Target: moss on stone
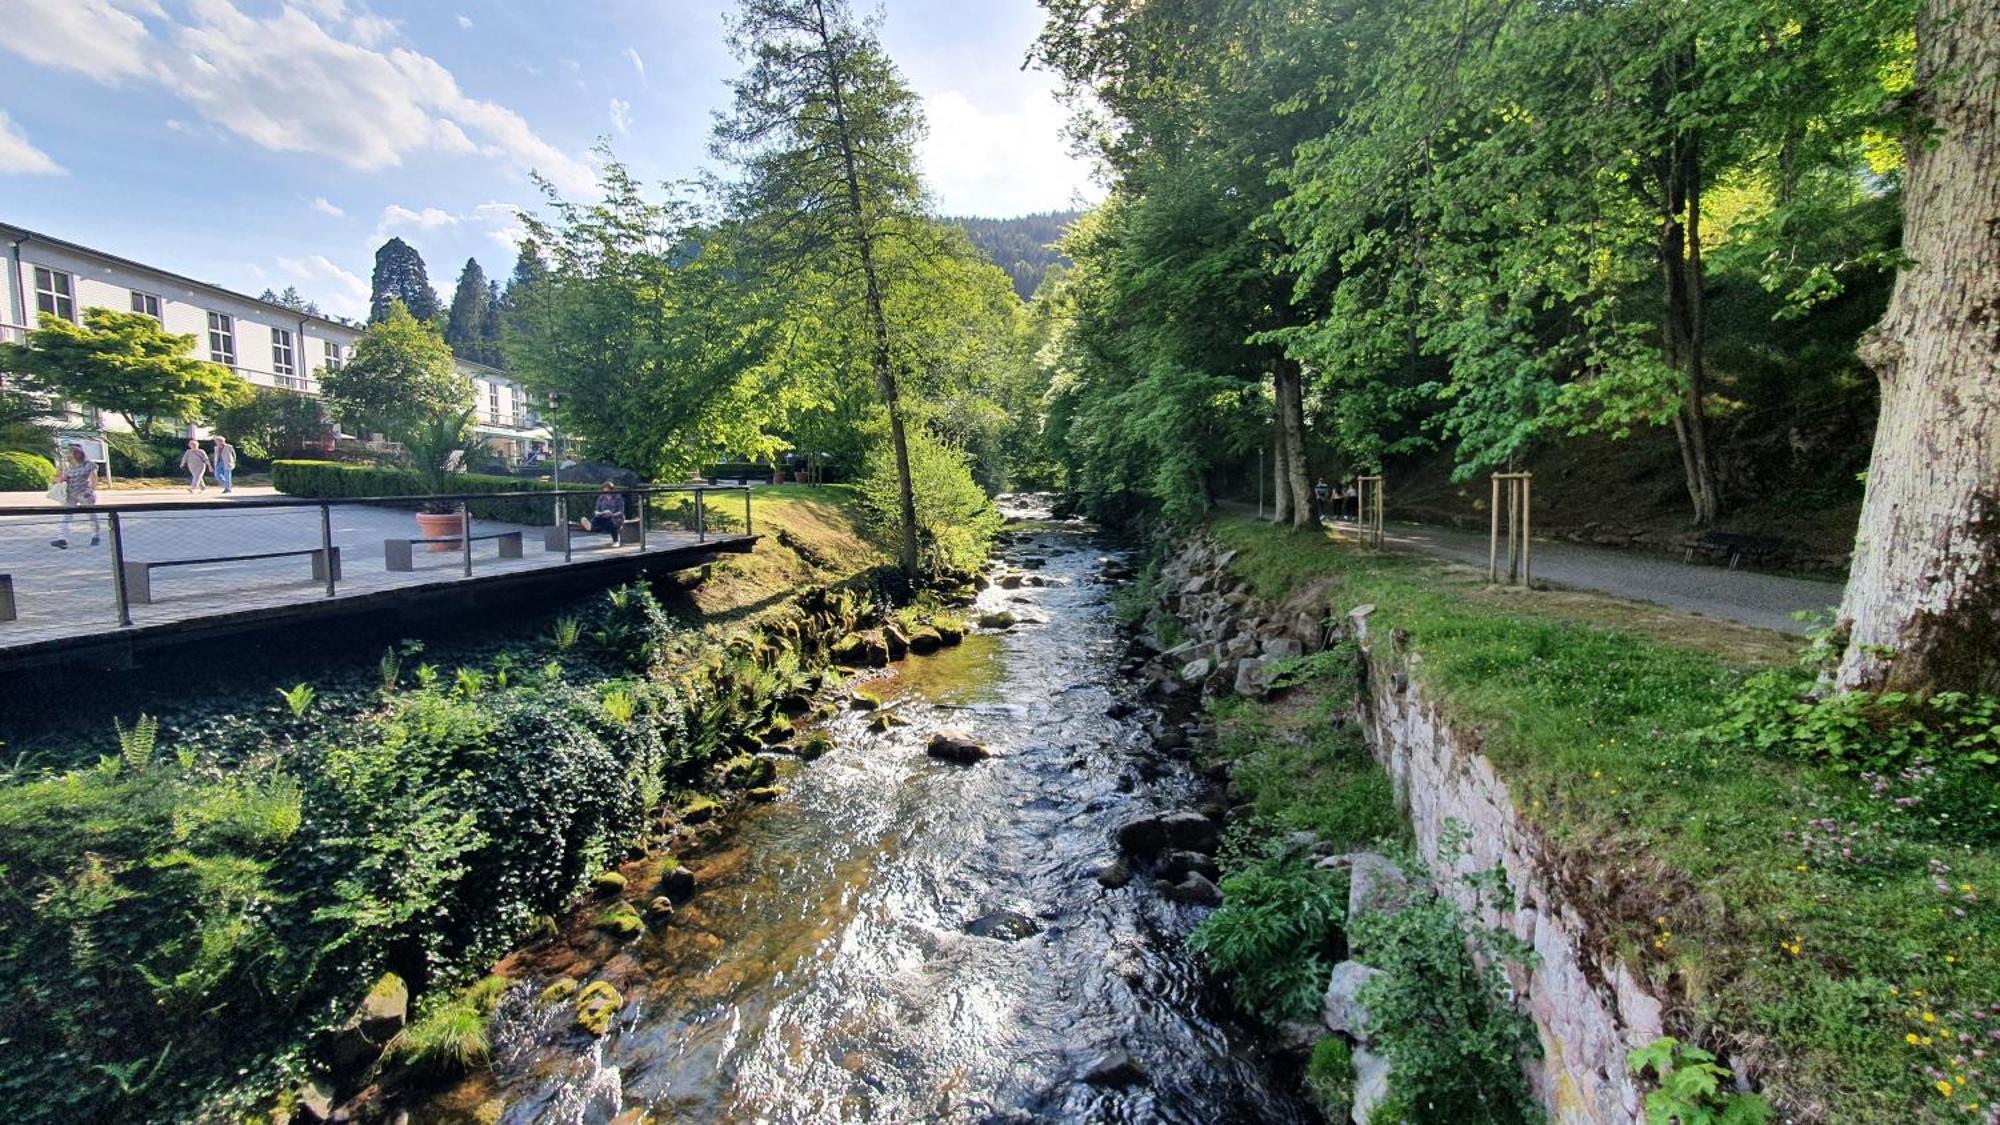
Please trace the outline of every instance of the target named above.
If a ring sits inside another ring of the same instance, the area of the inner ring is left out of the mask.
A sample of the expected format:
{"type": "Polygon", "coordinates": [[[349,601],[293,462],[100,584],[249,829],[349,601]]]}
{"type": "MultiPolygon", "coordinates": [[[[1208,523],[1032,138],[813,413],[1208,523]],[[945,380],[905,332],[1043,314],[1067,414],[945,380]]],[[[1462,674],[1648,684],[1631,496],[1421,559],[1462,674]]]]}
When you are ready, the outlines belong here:
{"type": "Polygon", "coordinates": [[[705,823],[713,819],[723,811],[723,803],[711,796],[704,795],[696,797],[680,808],[680,819],[682,823],[692,825],[705,823]]]}
{"type": "Polygon", "coordinates": [[[614,895],[622,892],[627,885],[627,878],[622,874],[615,871],[606,871],[594,876],[591,882],[592,891],[601,895],[614,895]]]}
{"type": "Polygon", "coordinates": [[[645,931],[643,920],[634,906],[629,902],[619,900],[600,913],[594,923],[594,927],[622,940],[630,940],[641,936],[645,931]]]}
{"type": "Polygon", "coordinates": [[[608,1031],[612,1020],[623,1005],[624,999],[617,989],[608,982],[599,980],[584,988],[576,999],[575,1027],[593,1036],[602,1036],[608,1031]]]}
{"type": "Polygon", "coordinates": [[[545,1004],[561,1003],[576,995],[580,987],[579,982],[572,977],[560,977],[550,984],[538,995],[538,1002],[545,1004]]]}

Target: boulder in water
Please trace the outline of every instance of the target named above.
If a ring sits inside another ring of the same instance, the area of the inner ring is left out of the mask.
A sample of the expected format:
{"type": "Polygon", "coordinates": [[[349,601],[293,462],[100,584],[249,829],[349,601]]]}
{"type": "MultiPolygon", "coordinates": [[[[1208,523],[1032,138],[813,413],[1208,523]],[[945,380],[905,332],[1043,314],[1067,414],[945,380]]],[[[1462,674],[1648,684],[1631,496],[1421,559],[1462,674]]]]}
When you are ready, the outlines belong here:
{"type": "Polygon", "coordinates": [[[684,902],[693,897],[697,889],[697,881],[692,871],[675,861],[662,875],[659,885],[659,891],[676,902],[684,902]]]}
{"type": "Polygon", "coordinates": [[[1221,891],[1211,880],[1199,873],[1190,871],[1178,882],[1159,880],[1156,885],[1163,895],[1173,901],[1187,904],[1207,906],[1219,905],[1222,901],[1221,891]]]}
{"type": "Polygon", "coordinates": [[[1094,878],[1104,887],[1114,889],[1126,886],[1132,880],[1132,873],[1129,865],[1122,858],[1107,863],[1098,868],[1094,878]]]}
{"type": "Polygon", "coordinates": [[[1195,851],[1180,849],[1172,849],[1162,853],[1158,863],[1161,877],[1172,882],[1179,882],[1189,873],[1198,873],[1212,882],[1220,878],[1219,866],[1213,858],[1195,851]]]}
{"type": "Polygon", "coordinates": [[[1013,628],[1020,620],[1012,611],[1003,611],[985,613],[978,619],[978,626],[982,629],[997,631],[1002,631],[1013,628]]]}
{"type": "Polygon", "coordinates": [[[930,627],[923,627],[912,631],[908,638],[908,651],[920,655],[925,655],[935,652],[944,645],[942,636],[937,629],[930,627]]]}
{"type": "Polygon", "coordinates": [[[623,1006],[624,999],[617,989],[608,982],[600,980],[593,982],[582,990],[577,1000],[574,1023],[577,1028],[593,1036],[602,1036],[608,1031],[612,1020],[623,1006]]]}
{"type": "Polygon", "coordinates": [[[988,748],[956,729],[945,728],[937,731],[931,736],[926,749],[929,756],[943,760],[967,764],[984,760],[992,755],[988,748]]]}
{"type": "Polygon", "coordinates": [[[1082,1076],[1083,1081],[1091,1085],[1105,1087],[1122,1087],[1134,1085],[1144,1081],[1146,1077],[1145,1069],[1127,1053],[1121,1050],[1110,1050],[1097,1055],[1087,1063],[1082,1076]]]}
{"type": "Polygon", "coordinates": [[[643,920],[634,906],[629,902],[620,900],[601,912],[593,924],[595,928],[603,931],[620,940],[632,940],[644,934],[645,928],[643,920]]]}
{"type": "Polygon", "coordinates": [[[627,878],[622,874],[615,871],[605,871],[593,877],[591,884],[592,890],[599,895],[609,896],[621,893],[627,885],[627,878]]]}
{"type": "Polygon", "coordinates": [[[1013,911],[1001,910],[982,915],[965,926],[965,932],[974,936],[1011,942],[1025,939],[1040,932],[1040,926],[1030,918],[1013,911]]]}

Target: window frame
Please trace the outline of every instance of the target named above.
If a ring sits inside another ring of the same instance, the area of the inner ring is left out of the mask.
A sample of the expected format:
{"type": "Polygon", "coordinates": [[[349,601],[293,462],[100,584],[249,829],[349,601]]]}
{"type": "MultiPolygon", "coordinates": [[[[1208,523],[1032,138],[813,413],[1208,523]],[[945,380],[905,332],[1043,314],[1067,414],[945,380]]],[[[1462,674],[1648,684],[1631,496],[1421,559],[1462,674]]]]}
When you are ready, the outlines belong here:
{"type": "Polygon", "coordinates": [[[206,309],[207,314],[208,334],[210,361],[233,368],[237,367],[235,320],[232,314],[206,309]],[[226,342],[226,347],[217,346],[226,342]]]}
{"type": "Polygon", "coordinates": [[[160,295],[138,289],[129,289],[131,303],[136,306],[130,310],[138,314],[148,316],[163,324],[163,303],[160,295]]]}
{"type": "Polygon", "coordinates": [[[53,315],[74,324],[78,323],[75,305],[75,278],[73,273],[38,264],[33,266],[33,279],[37,314],[53,315]],[[49,307],[42,307],[46,297],[49,307]],[[61,286],[56,285],[57,279],[61,279],[61,286]],[[44,287],[45,277],[49,283],[44,287]]]}
{"type": "Polygon", "coordinates": [[[340,370],[344,363],[344,358],[341,352],[341,346],[337,341],[330,339],[323,339],[323,368],[328,371],[335,371],[340,370]]]}
{"type": "Polygon", "coordinates": [[[285,379],[293,379],[297,377],[297,366],[294,334],[292,330],[270,325],[272,354],[272,369],[275,376],[285,379]]]}

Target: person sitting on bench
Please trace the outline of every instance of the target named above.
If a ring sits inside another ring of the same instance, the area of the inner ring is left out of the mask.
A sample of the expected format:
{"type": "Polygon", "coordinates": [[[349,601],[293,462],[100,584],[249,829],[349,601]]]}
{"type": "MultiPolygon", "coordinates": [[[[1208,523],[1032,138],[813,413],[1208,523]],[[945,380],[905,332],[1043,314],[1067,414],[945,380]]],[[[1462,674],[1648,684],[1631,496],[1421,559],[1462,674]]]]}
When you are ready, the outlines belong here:
{"type": "Polygon", "coordinates": [[[612,482],[606,481],[603,485],[587,530],[609,534],[613,546],[618,543],[626,516],[626,505],[624,497],[616,493],[612,482]]]}

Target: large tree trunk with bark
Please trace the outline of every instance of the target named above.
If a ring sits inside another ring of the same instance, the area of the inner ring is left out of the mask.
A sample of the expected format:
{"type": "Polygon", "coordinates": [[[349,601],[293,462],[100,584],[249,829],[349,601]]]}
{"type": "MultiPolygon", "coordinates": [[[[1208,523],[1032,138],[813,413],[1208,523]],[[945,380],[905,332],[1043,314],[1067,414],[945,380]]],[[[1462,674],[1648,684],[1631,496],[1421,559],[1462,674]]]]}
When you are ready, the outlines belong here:
{"type": "MultiPolygon", "coordinates": [[[[1700,249],[1701,168],[1699,135],[1691,132],[1677,136],[1660,161],[1661,222],[1659,255],[1663,272],[1666,306],[1663,333],[1664,358],[1669,368],[1680,373],[1682,401],[1673,421],[1696,527],[1712,524],[1719,513],[1719,499],[1708,442],[1705,406],[1706,386],[1703,293],[1705,282],[1700,249]]],[[[1685,70],[1682,81],[1691,76],[1695,62],[1691,47],[1680,61],[1685,70]]]]}
{"type": "Polygon", "coordinates": [[[1283,423],[1282,395],[1278,395],[1274,415],[1274,440],[1271,473],[1274,500],[1273,521],[1283,524],[1292,520],[1291,500],[1292,496],[1287,479],[1288,445],[1287,427],[1283,423]]]}
{"type": "Polygon", "coordinates": [[[1280,495],[1290,494],[1289,520],[1295,528],[1309,528],[1316,525],[1316,511],[1305,460],[1305,451],[1302,377],[1297,367],[1287,362],[1280,364],[1274,376],[1279,430],[1282,436],[1278,472],[1280,495]]]}
{"type": "Polygon", "coordinates": [[[1899,274],[1886,316],[1864,340],[1861,354],[1881,381],[1880,415],[1851,572],[1840,616],[1848,640],[1835,684],[1848,690],[1993,690],[2000,675],[2000,0],[1925,0],[1919,13],[1917,95],[1935,130],[1909,141],[1905,195],[1904,251],[1912,263],[1899,274]]]}

